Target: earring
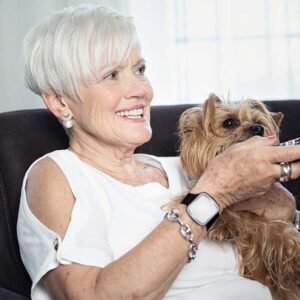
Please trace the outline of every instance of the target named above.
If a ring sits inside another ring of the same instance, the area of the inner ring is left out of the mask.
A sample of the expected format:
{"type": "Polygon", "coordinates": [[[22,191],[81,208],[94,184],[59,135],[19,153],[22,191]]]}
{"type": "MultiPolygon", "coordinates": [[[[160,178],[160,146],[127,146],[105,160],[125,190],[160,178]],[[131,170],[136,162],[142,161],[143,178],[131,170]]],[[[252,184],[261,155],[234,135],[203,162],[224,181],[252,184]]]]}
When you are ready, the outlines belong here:
{"type": "Polygon", "coordinates": [[[72,116],[70,112],[69,111],[65,111],[64,113],[63,111],[62,117],[61,115],[63,126],[68,129],[69,129],[73,127],[74,123],[72,119],[72,116]]]}

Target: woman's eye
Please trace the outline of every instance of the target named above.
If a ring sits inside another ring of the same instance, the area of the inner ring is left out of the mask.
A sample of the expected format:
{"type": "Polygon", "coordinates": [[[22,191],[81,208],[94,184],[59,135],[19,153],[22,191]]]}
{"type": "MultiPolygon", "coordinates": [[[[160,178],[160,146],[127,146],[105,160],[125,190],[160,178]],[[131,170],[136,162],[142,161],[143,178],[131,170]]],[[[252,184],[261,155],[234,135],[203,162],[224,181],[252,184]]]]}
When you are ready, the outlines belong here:
{"type": "Polygon", "coordinates": [[[145,73],[146,67],[147,66],[143,65],[141,66],[137,69],[137,73],[140,75],[144,75],[145,73]]]}
{"type": "Polygon", "coordinates": [[[114,80],[118,78],[118,71],[114,71],[110,73],[105,76],[104,79],[114,80]]]}
{"type": "Polygon", "coordinates": [[[240,124],[239,123],[236,119],[230,118],[228,119],[226,119],[223,123],[223,127],[227,129],[236,127],[240,124]]]}

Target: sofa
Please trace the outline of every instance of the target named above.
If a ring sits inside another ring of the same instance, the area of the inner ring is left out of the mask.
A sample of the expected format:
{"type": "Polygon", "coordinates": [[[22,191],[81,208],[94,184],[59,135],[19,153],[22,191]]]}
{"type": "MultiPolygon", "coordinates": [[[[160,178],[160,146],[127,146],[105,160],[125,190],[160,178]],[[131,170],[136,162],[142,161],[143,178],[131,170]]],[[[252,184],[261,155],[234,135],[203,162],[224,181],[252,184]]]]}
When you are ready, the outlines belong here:
{"type": "MultiPolygon", "coordinates": [[[[48,152],[58,149],[66,148],[68,144],[68,139],[60,123],[46,109],[35,109],[1,113],[0,118],[0,210],[1,214],[0,221],[0,299],[11,300],[30,299],[30,291],[31,281],[22,263],[20,256],[16,234],[16,226],[21,184],[26,170],[33,161],[48,152]]],[[[171,105],[167,106],[152,106],[151,122],[153,130],[153,136],[150,142],[140,147],[137,151],[162,156],[174,156],[179,154],[178,149],[177,122],[181,113],[193,105],[171,105]]],[[[265,101],[273,112],[282,111],[285,116],[281,129],[281,142],[300,136],[300,128],[299,124],[300,114],[300,100],[287,100],[283,101],[265,101]]],[[[286,187],[296,196],[298,209],[300,209],[300,180],[287,182],[286,187]]]]}

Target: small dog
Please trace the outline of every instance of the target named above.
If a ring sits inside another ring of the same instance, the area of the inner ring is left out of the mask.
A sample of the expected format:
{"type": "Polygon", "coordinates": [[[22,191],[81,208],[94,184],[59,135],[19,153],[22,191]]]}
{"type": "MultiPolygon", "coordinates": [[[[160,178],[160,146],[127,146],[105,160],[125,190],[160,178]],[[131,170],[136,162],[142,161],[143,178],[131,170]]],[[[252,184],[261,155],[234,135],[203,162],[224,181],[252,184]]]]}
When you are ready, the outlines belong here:
{"type": "MultiPolygon", "coordinates": [[[[227,241],[231,242],[240,260],[240,272],[244,277],[257,280],[270,288],[274,298],[282,300],[293,300],[300,299],[299,287],[300,283],[300,234],[291,223],[266,218],[266,214],[259,212],[255,214],[245,211],[237,211],[227,207],[210,229],[207,237],[218,242],[227,241]]],[[[244,141],[255,135],[265,136],[279,134],[279,126],[283,117],[282,113],[271,113],[262,102],[255,100],[246,100],[234,105],[222,102],[217,96],[211,94],[204,104],[203,109],[196,107],[189,109],[182,114],[179,123],[179,135],[181,140],[180,151],[180,157],[183,168],[189,176],[196,179],[201,176],[210,160],[233,144],[244,141]]],[[[276,183],[268,194],[271,201],[275,201],[280,193],[284,197],[293,197],[281,184],[276,183]]],[[[180,202],[182,198],[174,200],[172,204],[180,202]]],[[[171,207],[170,203],[166,206],[171,207]]]]}

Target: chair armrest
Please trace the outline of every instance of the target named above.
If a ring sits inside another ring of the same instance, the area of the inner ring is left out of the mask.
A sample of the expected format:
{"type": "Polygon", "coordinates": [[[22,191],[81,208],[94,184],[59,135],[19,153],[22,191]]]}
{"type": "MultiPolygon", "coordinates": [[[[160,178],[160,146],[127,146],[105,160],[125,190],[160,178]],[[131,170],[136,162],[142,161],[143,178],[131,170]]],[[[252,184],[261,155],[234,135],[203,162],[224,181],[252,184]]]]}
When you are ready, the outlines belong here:
{"type": "Polygon", "coordinates": [[[1,287],[0,288],[0,299],[11,300],[30,300],[30,298],[16,293],[14,292],[1,287]]]}

